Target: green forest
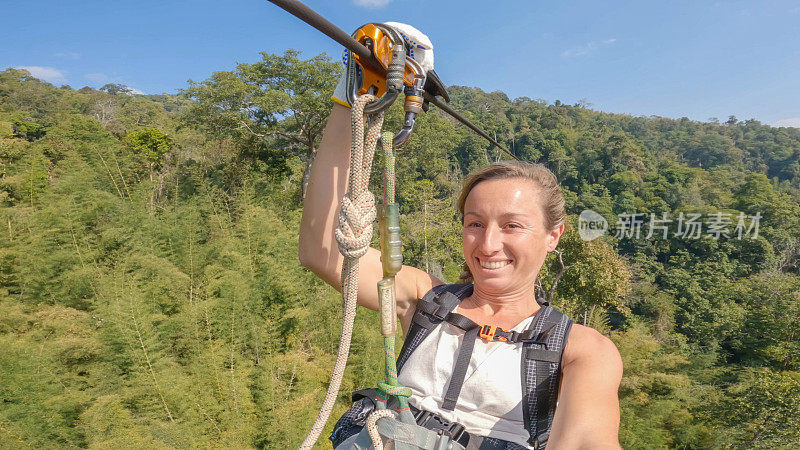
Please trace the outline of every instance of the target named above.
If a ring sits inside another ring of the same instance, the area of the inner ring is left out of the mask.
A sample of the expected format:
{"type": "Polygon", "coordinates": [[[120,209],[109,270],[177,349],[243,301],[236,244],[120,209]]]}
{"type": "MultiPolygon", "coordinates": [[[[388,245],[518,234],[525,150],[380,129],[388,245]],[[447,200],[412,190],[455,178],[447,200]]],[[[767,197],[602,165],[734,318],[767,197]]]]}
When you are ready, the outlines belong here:
{"type": "MultiPolygon", "coordinates": [[[[202,81],[189,81],[177,95],[136,95],[127,86],[110,84],[100,89],[53,86],[18,68],[0,73],[0,448],[297,448],[313,422],[326,389],[338,346],[342,308],[340,295],[299,265],[297,254],[303,187],[332,104],[330,97],[342,66],[324,54],[308,58],[290,49],[283,54],[263,54],[202,81]]],[[[571,223],[556,252],[549,256],[539,280],[541,293],[578,323],[594,327],[614,340],[623,358],[620,441],[623,448],[798,448],[800,437],[800,128],[773,128],[756,120],[641,117],[595,111],[585,105],[517,98],[472,87],[450,86],[451,105],[524,160],[544,163],[556,173],[563,187],[571,223]],[[584,209],[598,212],[610,228],[600,239],[581,240],[578,217],[584,209]],[[624,218],[645,218],[640,235],[627,227],[624,218]],[[652,217],[673,220],[647,237],[652,217]],[[686,233],[690,221],[698,233],[686,233]]],[[[434,106],[419,118],[414,136],[397,154],[397,196],[400,203],[404,261],[454,283],[461,270],[460,222],[454,198],[467,172],[505,156],[434,106]]],[[[337,406],[317,447],[324,449],[335,419],[348,408],[351,390],[374,386],[383,377],[383,351],[377,313],[360,308],[346,375],[337,406]]],[[[399,101],[387,113],[384,129],[398,131],[403,120],[399,101]]],[[[379,176],[374,176],[373,192],[380,193],[379,176]]]]}

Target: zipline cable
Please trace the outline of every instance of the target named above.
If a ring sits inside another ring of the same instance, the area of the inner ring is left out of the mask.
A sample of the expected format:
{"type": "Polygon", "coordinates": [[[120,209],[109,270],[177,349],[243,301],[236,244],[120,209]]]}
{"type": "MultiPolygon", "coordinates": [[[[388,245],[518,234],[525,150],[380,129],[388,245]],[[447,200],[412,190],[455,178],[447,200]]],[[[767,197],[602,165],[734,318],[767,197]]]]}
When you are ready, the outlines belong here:
{"type": "Polygon", "coordinates": [[[425,100],[438,107],[448,114],[456,119],[478,134],[486,139],[515,160],[519,161],[519,158],[512,153],[487,134],[446,104],[427,92],[423,92],[423,96],[425,100]]]}

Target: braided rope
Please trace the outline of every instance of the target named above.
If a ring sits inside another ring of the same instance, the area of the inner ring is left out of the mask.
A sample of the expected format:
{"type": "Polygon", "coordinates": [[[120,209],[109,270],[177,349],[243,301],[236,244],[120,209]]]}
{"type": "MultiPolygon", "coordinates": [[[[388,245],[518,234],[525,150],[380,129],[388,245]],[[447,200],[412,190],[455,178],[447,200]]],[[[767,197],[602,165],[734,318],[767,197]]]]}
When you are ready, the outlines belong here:
{"type": "Polygon", "coordinates": [[[401,384],[397,378],[398,375],[396,367],[395,346],[395,336],[384,337],[385,369],[385,381],[378,382],[379,396],[386,398],[390,395],[396,396],[398,400],[399,406],[398,410],[408,409],[409,407],[407,399],[412,395],[411,389],[401,384]]]}
{"type": "Polygon", "coordinates": [[[383,450],[383,442],[377,428],[377,420],[384,417],[393,417],[394,413],[388,409],[381,409],[373,412],[369,415],[365,423],[365,426],[371,439],[375,450],[383,450]]]}
{"type": "Polygon", "coordinates": [[[344,373],[349,352],[357,303],[359,272],[358,259],[365,254],[370,244],[372,233],[372,223],[376,217],[374,196],[367,190],[374,152],[383,122],[383,112],[371,116],[366,136],[364,130],[365,115],[364,110],[365,105],[377,100],[373,95],[364,95],[357,98],[352,106],[351,115],[352,138],[351,149],[350,171],[347,191],[340,205],[339,223],[334,235],[344,258],[341,279],[341,292],[344,303],[344,315],[337,358],[325,399],[317,417],[300,448],[309,450],[313,447],[327,422],[336,400],[344,373]]]}
{"type": "MultiPolygon", "coordinates": [[[[398,381],[397,376],[395,349],[395,335],[384,336],[385,380],[378,383],[378,397],[387,398],[391,395],[397,397],[399,406],[398,411],[409,410],[408,399],[412,394],[411,389],[403,385],[398,381]]],[[[392,132],[383,132],[380,143],[384,158],[383,177],[384,204],[390,205],[395,203],[395,158],[392,147],[393,136],[392,132]]],[[[383,449],[383,443],[375,424],[380,417],[389,417],[394,415],[387,409],[378,409],[370,414],[365,425],[368,431],[375,449],[383,449]]],[[[404,419],[403,412],[400,419],[404,419]]]]}
{"type": "MultiPolygon", "coordinates": [[[[412,394],[411,389],[404,386],[398,381],[397,376],[395,349],[395,336],[384,336],[385,372],[385,381],[378,383],[379,394],[387,399],[389,394],[398,397],[399,410],[408,409],[408,404],[407,400],[412,394]]],[[[380,142],[384,158],[383,174],[384,196],[384,204],[390,205],[395,203],[395,157],[392,146],[394,135],[390,132],[383,132],[380,142]]]]}

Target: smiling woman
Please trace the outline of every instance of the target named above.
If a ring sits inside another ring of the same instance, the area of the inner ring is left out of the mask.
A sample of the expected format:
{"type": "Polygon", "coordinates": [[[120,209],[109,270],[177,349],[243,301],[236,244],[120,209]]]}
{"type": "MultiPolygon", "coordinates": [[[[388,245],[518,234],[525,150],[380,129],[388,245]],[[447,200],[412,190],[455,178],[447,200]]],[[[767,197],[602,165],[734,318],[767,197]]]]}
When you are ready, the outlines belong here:
{"type": "MultiPolygon", "coordinates": [[[[397,312],[406,334],[406,344],[398,359],[399,380],[413,390],[409,402],[420,424],[447,424],[448,433],[455,429],[464,448],[479,443],[480,448],[582,448],[618,448],[619,406],[617,392],[622,372],[620,355],[611,341],[593,329],[575,324],[535,295],[535,283],[548,252],[554,251],[565,228],[564,201],[556,177],[545,167],[537,164],[504,162],[484,167],[468,178],[457,203],[463,216],[463,249],[467,272],[458,285],[450,285],[418,268],[404,266],[396,276],[397,312]]],[[[349,109],[337,104],[330,115],[307,191],[300,234],[300,262],[338,290],[343,257],[336,250],[334,232],[338,200],[345,193],[350,145],[349,109]]],[[[382,276],[380,251],[370,248],[360,261],[358,304],[377,311],[379,301],[374,287],[382,276]]],[[[351,443],[360,428],[358,417],[369,412],[364,399],[335,426],[334,444],[351,443]]]]}

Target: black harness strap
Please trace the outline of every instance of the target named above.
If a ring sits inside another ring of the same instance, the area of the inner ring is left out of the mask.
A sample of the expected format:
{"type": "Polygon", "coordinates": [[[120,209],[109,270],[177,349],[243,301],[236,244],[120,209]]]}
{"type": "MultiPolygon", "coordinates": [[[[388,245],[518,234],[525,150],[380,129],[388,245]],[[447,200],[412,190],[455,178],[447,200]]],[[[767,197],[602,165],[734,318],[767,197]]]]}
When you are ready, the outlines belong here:
{"type": "Polygon", "coordinates": [[[465,331],[462,343],[459,347],[459,351],[456,362],[453,369],[442,405],[442,409],[453,411],[455,407],[462,388],[465,377],[471,358],[472,353],[481,327],[476,323],[470,319],[458,313],[451,312],[443,319],[447,322],[465,331]]]}
{"type": "Polygon", "coordinates": [[[476,325],[465,333],[459,351],[454,368],[452,372],[442,405],[442,409],[450,411],[454,410],[463,385],[466,373],[470,363],[471,357],[478,334],[479,327],[476,325]]]}
{"type": "Polygon", "coordinates": [[[451,312],[445,317],[444,321],[449,323],[466,332],[471,330],[475,328],[479,328],[479,325],[470,319],[458,313],[451,312]]]}
{"type": "Polygon", "coordinates": [[[521,371],[523,399],[523,417],[525,425],[530,435],[529,444],[538,449],[546,446],[555,410],[558,388],[558,378],[561,368],[561,357],[572,323],[565,315],[547,304],[543,304],[537,317],[529,329],[538,337],[523,344],[523,361],[521,365],[521,371]]]}

